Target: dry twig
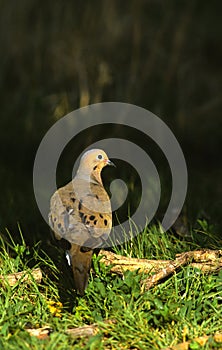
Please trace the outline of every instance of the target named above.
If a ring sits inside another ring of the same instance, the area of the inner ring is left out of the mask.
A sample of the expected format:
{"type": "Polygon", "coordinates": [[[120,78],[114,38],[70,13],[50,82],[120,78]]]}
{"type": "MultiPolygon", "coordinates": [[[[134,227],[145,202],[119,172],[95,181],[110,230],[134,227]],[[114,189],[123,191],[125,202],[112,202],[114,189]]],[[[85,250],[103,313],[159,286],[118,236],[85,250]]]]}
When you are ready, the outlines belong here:
{"type": "Polygon", "coordinates": [[[145,273],[154,273],[154,275],[150,276],[146,279],[143,282],[144,289],[147,290],[157,284],[161,280],[172,274],[174,272],[179,268],[188,264],[193,267],[197,268],[206,273],[210,272],[214,272],[222,269],[222,250],[202,250],[186,252],[181,254],[178,254],[175,260],[152,260],[131,258],[115,254],[114,253],[102,250],[101,253],[103,256],[101,260],[104,264],[108,266],[112,265],[111,272],[123,275],[124,271],[130,270],[131,271],[138,270],[145,273]]]}
{"type": "Polygon", "coordinates": [[[7,283],[11,286],[15,285],[21,278],[23,282],[24,281],[31,281],[32,277],[37,283],[40,283],[42,279],[42,273],[40,268],[35,268],[37,269],[33,269],[29,274],[27,271],[23,271],[6,275],[5,276],[1,275],[0,276],[0,283],[4,284],[7,283]]]}
{"type": "MultiPolygon", "coordinates": [[[[91,324],[93,325],[86,325],[79,327],[71,328],[66,330],[65,333],[75,338],[88,337],[92,336],[98,333],[101,328],[102,330],[102,323],[101,325],[95,324],[91,324]]],[[[46,326],[46,327],[34,329],[26,329],[26,330],[31,336],[35,336],[39,339],[43,339],[48,338],[52,330],[51,328],[46,326]]],[[[106,320],[105,319],[104,324],[114,324],[116,320],[106,320]]]]}
{"type": "Polygon", "coordinates": [[[44,327],[35,329],[34,328],[26,329],[27,332],[32,336],[34,336],[38,338],[39,339],[47,339],[52,330],[50,327],[44,327]]]}
{"type": "MultiPolygon", "coordinates": [[[[89,337],[95,335],[98,329],[98,326],[95,324],[91,324],[93,325],[85,325],[85,326],[68,329],[65,332],[65,333],[77,338],[82,337],[89,337]]],[[[39,339],[44,339],[48,338],[52,330],[51,328],[46,326],[46,327],[34,329],[26,329],[27,332],[32,336],[34,336],[38,338],[39,339]]]]}
{"type": "Polygon", "coordinates": [[[149,277],[144,280],[143,281],[143,289],[146,290],[147,290],[151,288],[156,285],[159,281],[175,272],[178,268],[186,265],[190,262],[191,258],[189,252],[181,254],[178,258],[177,258],[173,261],[169,261],[166,267],[161,269],[160,271],[149,277]]]}

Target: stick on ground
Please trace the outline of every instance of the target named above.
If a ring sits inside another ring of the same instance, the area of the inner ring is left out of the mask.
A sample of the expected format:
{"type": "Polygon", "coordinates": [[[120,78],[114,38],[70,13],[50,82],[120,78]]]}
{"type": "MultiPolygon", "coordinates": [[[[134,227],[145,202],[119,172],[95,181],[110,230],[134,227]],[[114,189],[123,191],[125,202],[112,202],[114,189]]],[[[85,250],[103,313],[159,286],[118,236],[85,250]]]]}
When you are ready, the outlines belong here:
{"type": "Polygon", "coordinates": [[[180,268],[186,265],[189,265],[200,270],[205,273],[211,273],[222,269],[222,250],[201,250],[186,252],[177,255],[176,260],[155,260],[141,259],[131,258],[115,254],[111,252],[102,250],[100,253],[102,256],[101,262],[102,262],[107,266],[111,266],[111,272],[121,274],[128,270],[130,271],[139,270],[139,272],[150,273],[155,273],[143,281],[143,289],[147,290],[155,285],[164,278],[165,278],[180,268]]]}
{"type": "Polygon", "coordinates": [[[42,279],[42,273],[40,268],[35,268],[37,269],[34,269],[30,272],[24,271],[6,275],[5,276],[1,275],[0,276],[0,282],[1,284],[5,284],[7,283],[11,286],[15,285],[21,278],[23,282],[24,281],[31,281],[32,277],[37,283],[40,283],[42,279]]]}

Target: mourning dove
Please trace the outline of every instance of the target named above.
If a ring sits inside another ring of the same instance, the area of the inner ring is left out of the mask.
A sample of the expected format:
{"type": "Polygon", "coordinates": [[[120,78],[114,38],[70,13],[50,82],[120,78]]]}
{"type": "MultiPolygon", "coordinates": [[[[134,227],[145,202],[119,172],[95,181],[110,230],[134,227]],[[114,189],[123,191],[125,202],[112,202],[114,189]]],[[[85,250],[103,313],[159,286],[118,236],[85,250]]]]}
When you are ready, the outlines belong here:
{"type": "Polygon", "coordinates": [[[61,240],[62,238],[68,241],[71,245],[69,252],[74,278],[74,285],[77,292],[81,295],[83,295],[88,282],[89,273],[91,265],[91,260],[94,249],[100,246],[102,242],[108,238],[112,225],[112,214],[109,196],[103,186],[101,176],[101,172],[104,167],[108,165],[114,165],[108,158],[105,152],[99,149],[93,149],[84,153],[80,161],[79,167],[75,176],[71,182],[56,191],[51,198],[50,204],[49,223],[57,240],[61,240]]]}

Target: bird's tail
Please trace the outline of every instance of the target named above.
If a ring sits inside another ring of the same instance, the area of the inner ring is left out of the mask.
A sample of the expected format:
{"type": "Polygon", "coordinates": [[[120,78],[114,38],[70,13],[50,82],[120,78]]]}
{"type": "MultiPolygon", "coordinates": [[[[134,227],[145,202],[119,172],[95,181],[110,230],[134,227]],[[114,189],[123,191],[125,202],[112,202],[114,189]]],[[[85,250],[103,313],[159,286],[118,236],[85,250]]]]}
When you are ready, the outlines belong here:
{"type": "Polygon", "coordinates": [[[93,251],[93,250],[88,248],[82,247],[78,245],[72,244],[70,251],[69,251],[71,259],[73,273],[74,279],[74,285],[76,290],[81,296],[83,295],[88,283],[89,274],[91,266],[91,262],[93,251]]]}

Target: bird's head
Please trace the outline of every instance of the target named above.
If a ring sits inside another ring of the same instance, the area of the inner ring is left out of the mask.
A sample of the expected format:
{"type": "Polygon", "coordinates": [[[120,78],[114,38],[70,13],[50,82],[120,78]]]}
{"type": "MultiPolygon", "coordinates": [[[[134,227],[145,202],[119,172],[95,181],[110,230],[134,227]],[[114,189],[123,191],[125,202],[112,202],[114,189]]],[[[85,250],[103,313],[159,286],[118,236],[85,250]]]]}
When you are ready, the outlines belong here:
{"type": "Polygon", "coordinates": [[[101,172],[104,167],[108,165],[111,166],[115,166],[113,162],[110,161],[107,155],[103,150],[99,149],[93,149],[84,153],[82,157],[81,158],[79,167],[77,173],[78,177],[83,175],[84,177],[88,176],[89,178],[94,179],[99,182],[101,182],[101,172]]]}

